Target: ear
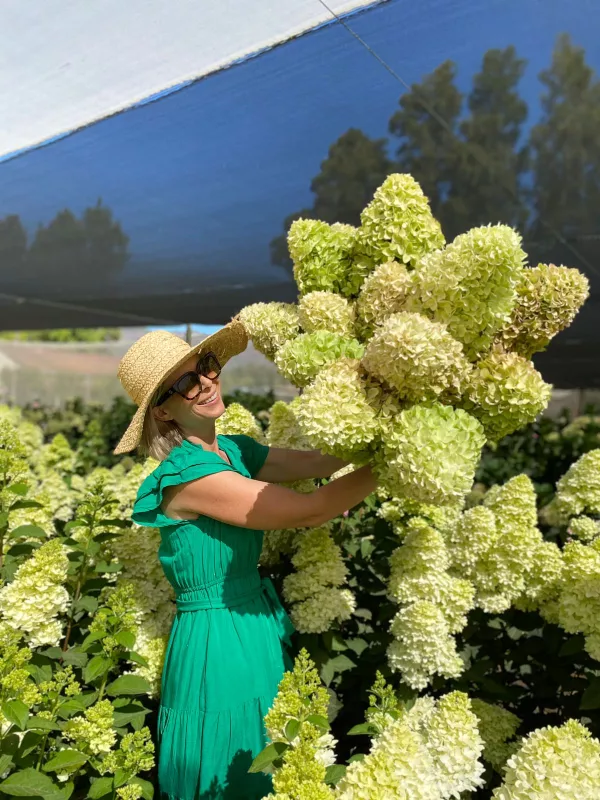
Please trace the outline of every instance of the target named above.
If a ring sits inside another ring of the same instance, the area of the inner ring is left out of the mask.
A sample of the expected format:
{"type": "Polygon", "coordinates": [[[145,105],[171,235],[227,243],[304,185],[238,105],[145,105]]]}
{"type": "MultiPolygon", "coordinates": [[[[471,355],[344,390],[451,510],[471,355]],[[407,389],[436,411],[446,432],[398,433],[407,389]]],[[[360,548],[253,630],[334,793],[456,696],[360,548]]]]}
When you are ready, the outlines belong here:
{"type": "Polygon", "coordinates": [[[158,407],[154,407],[151,409],[154,417],[157,421],[165,422],[170,421],[174,419],[172,414],[163,405],[158,407]]]}

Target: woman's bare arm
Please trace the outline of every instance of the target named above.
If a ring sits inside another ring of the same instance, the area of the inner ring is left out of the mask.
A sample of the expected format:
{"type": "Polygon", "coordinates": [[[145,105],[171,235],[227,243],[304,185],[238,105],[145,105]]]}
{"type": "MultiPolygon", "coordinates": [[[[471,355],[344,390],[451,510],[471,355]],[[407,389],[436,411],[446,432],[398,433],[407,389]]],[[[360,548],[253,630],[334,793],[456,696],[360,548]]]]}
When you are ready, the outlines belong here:
{"type": "Polygon", "coordinates": [[[272,483],[282,483],[311,478],[327,478],[349,463],[333,456],[323,454],[317,450],[305,451],[271,447],[264,464],[256,476],[257,480],[272,483]]]}
{"type": "Polygon", "coordinates": [[[189,519],[199,515],[207,516],[232,525],[257,530],[273,530],[285,528],[316,527],[338,516],[358,504],[374,490],[376,485],[370,466],[365,466],[326,485],[309,494],[301,494],[285,487],[246,478],[235,472],[219,472],[166,490],[162,508],[168,516],[175,519],[189,519]]]}

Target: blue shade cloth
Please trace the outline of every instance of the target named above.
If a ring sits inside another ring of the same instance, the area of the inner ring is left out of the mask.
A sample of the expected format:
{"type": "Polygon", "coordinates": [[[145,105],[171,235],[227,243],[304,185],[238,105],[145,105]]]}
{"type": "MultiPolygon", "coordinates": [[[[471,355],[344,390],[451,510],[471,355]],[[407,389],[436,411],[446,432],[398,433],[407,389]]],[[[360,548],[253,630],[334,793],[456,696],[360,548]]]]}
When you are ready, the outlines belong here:
{"type": "Polygon", "coordinates": [[[472,225],[502,221],[521,228],[532,263],[551,262],[580,268],[592,280],[592,296],[571,328],[536,360],[546,379],[563,388],[600,386],[598,295],[600,263],[600,132],[593,87],[587,91],[580,113],[573,92],[581,84],[564,74],[559,95],[565,111],[548,112],[548,87],[539,76],[550,67],[562,34],[568,35],[597,82],[600,65],[600,5],[589,2],[522,0],[425,0],[419,4],[390,0],[293,40],[176,92],[91,126],[57,142],[0,164],[0,291],[25,302],[0,296],[0,325],[5,329],[105,325],[222,324],[247,303],[296,298],[284,241],[285,221],[299,212],[358,225],[358,212],[389,171],[409,171],[424,185],[448,239],[472,225]],[[399,102],[410,103],[412,125],[398,121],[399,102]],[[551,135],[536,128],[550,114],[551,135]],[[472,143],[456,152],[455,141],[472,143]],[[477,78],[487,57],[485,79],[477,78]],[[458,151],[460,167],[451,160],[458,151]]]}

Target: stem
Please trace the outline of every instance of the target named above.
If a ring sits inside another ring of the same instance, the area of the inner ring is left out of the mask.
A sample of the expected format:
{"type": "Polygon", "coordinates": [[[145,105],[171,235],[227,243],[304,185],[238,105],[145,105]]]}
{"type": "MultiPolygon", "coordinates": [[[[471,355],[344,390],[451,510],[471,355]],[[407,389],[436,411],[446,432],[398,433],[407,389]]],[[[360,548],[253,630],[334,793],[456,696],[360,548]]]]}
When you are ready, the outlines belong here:
{"type": "MultiPolygon", "coordinates": [[[[82,586],[87,574],[87,554],[85,551],[81,567],[72,601],[68,619],[67,632],[66,630],[65,639],[62,648],[63,652],[66,652],[68,648],[69,640],[73,625],[74,609],[75,604],[79,598],[82,586]]],[[[88,529],[90,542],[93,538],[93,532],[95,525],[95,512],[94,512],[88,529]]]]}

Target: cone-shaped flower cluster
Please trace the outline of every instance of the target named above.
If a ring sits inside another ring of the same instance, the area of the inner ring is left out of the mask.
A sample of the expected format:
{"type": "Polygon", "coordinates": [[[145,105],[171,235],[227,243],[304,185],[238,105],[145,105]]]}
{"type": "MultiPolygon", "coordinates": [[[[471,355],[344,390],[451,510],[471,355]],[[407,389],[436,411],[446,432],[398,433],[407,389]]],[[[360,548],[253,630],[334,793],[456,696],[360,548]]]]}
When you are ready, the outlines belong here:
{"type": "Polygon", "coordinates": [[[264,435],[261,427],[258,421],[251,412],[239,403],[231,403],[226,409],[225,413],[217,420],[215,425],[217,434],[232,435],[245,435],[250,437],[261,443],[264,443],[264,435]]]}
{"type": "Polygon", "coordinates": [[[528,360],[533,353],[546,346],[550,338],[570,323],[587,294],[587,280],[575,270],[541,265],[534,270],[527,267],[519,233],[504,225],[481,226],[466,232],[447,245],[419,184],[409,175],[391,174],[362,213],[360,228],[301,218],[292,224],[287,238],[300,298],[299,304],[258,304],[245,308],[240,315],[256,347],[274,360],[282,375],[304,390],[296,418],[311,446],[357,463],[374,459],[379,479],[391,497],[410,497],[425,503],[459,505],[470,489],[485,438],[496,440],[532,421],[548,404],[550,388],[528,360]]]}

